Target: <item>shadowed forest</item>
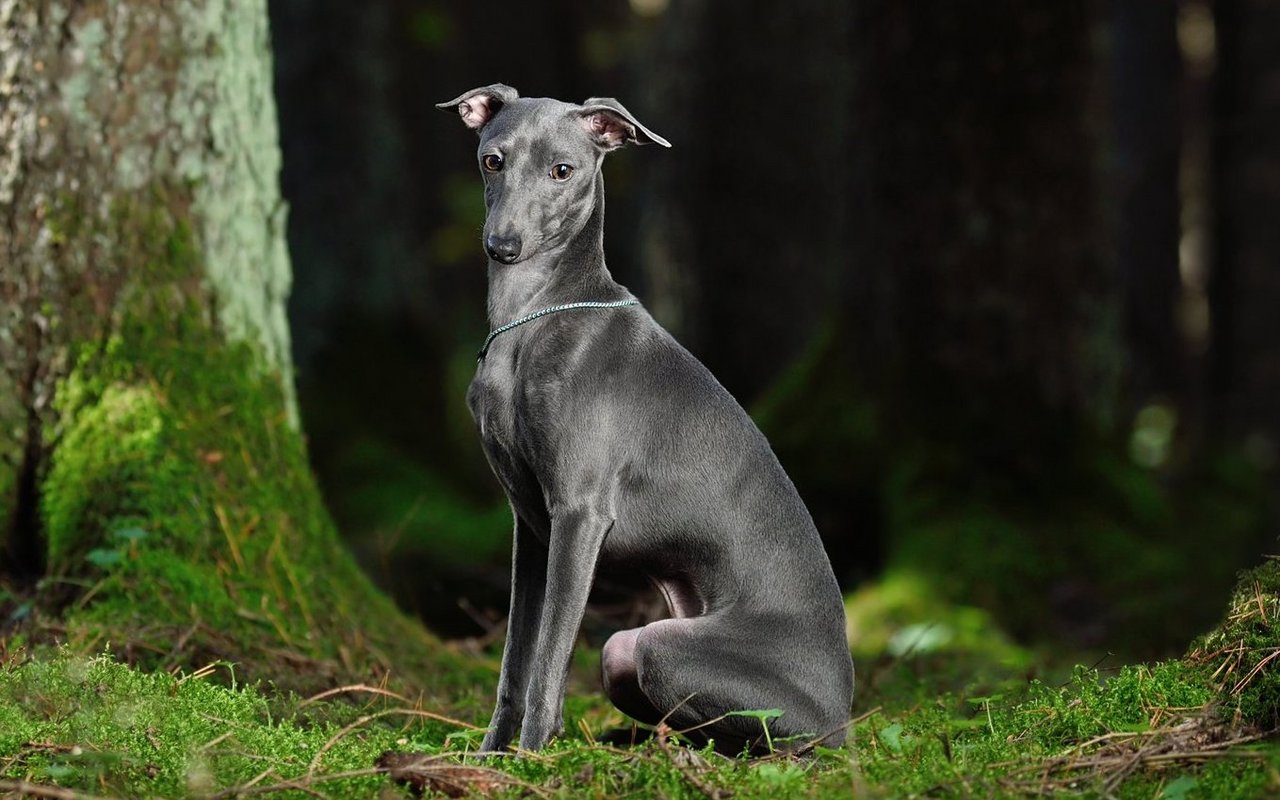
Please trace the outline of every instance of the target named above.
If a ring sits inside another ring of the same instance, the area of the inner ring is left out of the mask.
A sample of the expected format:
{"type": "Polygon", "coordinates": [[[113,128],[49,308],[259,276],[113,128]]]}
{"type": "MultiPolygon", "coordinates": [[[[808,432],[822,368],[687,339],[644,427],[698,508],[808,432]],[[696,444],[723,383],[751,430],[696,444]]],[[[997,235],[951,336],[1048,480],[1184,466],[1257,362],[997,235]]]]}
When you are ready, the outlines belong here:
{"type": "Polygon", "coordinates": [[[709,0],[570,2],[183,0],[174,4],[28,1],[0,9],[0,797],[289,796],[710,797],[1070,796],[1187,798],[1258,797],[1280,792],[1280,633],[1280,313],[1280,3],[1263,0],[1104,0],[1038,4],[799,0],[765,9],[709,0]],[[512,515],[484,455],[464,396],[487,332],[484,204],[474,135],[434,104],[498,81],[529,97],[614,97],[673,147],[627,147],[606,159],[608,270],[737,397],[766,436],[814,518],[844,596],[857,682],[846,745],[748,761],[681,746],[678,730],[625,750],[596,741],[626,720],[599,692],[600,648],[611,633],[668,615],[660,594],[636,575],[599,573],[573,661],[563,736],[542,755],[472,760],[494,701],[510,588],[512,515]]]}
{"type": "Polygon", "coordinates": [[[948,599],[983,606],[1021,638],[1142,655],[1170,653],[1216,621],[1237,570],[1255,564],[1279,531],[1268,507],[1280,405],[1280,281],[1269,201],[1277,193],[1274,78],[1263,58],[1267,4],[1148,3],[1064,4],[1054,9],[902,9],[891,4],[797,3],[762,17],[716,3],[563,4],[553,8],[390,3],[372,8],[280,2],[271,6],[294,283],[290,306],[300,403],[313,461],[338,525],[373,576],[442,636],[479,635],[505,607],[510,521],[462,400],[486,330],[482,200],[471,138],[432,106],[469,88],[503,80],[529,96],[615,96],[675,147],[622,150],[606,163],[608,266],[755,416],[809,504],[844,588],[852,592],[884,575],[911,571],[948,599]]]}

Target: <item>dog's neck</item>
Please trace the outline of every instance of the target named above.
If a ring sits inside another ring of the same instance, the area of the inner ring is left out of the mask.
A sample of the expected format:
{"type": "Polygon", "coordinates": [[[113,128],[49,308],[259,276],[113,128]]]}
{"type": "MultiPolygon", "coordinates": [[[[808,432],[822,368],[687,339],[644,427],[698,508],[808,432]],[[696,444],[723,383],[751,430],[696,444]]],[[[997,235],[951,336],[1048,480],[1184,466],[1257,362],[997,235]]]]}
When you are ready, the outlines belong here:
{"type": "Polygon", "coordinates": [[[527,314],[557,304],[590,300],[611,301],[621,296],[605,264],[603,243],[604,193],[602,175],[596,174],[595,202],[591,215],[578,233],[564,244],[508,266],[490,259],[488,266],[488,291],[487,306],[490,325],[495,328],[527,314]]]}

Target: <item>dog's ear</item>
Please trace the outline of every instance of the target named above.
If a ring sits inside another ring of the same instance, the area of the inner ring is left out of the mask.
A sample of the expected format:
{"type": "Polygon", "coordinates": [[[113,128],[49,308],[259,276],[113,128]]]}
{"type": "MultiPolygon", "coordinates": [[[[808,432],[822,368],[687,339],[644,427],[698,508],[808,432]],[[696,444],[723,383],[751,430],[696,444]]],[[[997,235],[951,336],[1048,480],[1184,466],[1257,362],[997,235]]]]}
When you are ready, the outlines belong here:
{"type": "Polygon", "coordinates": [[[496,115],[503,105],[519,98],[518,92],[512,87],[499,83],[471,90],[450,101],[435,105],[440,109],[450,111],[456,110],[468,128],[480,130],[496,115]]]}
{"type": "Polygon", "coordinates": [[[612,98],[588,98],[579,112],[581,124],[597,145],[607,151],[616,149],[628,143],[641,144],[655,143],[665,147],[671,147],[670,143],[641,124],[620,102],[612,98]]]}

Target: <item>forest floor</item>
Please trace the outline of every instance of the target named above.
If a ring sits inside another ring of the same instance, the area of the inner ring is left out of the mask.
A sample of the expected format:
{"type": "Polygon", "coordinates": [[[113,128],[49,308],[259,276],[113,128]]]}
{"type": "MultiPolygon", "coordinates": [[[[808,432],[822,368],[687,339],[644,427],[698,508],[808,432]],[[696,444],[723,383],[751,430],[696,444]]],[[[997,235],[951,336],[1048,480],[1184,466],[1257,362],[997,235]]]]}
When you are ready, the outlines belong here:
{"type": "Polygon", "coordinates": [[[545,751],[479,760],[471,757],[482,734],[499,661],[494,645],[448,644],[454,661],[473,661],[476,689],[447,698],[413,693],[393,677],[376,685],[350,684],[306,698],[263,681],[247,684],[232,664],[217,662],[191,672],[141,669],[121,662],[119,651],[90,654],[8,638],[0,649],[0,797],[406,797],[423,791],[451,796],[577,798],[645,797],[690,798],[1097,796],[1127,798],[1250,798],[1280,795],[1280,743],[1260,721],[1258,708],[1273,708],[1278,647],[1261,647],[1241,631],[1268,630],[1280,607],[1259,581],[1255,597],[1237,596],[1227,627],[1199,641],[1185,657],[1149,665],[1060,667],[980,629],[969,611],[908,632],[874,658],[858,657],[859,683],[849,738],[844,747],[745,760],[683,746],[677,732],[666,731],[631,749],[597,744],[598,735],[625,722],[598,690],[598,650],[579,648],[565,711],[566,732],[545,751]]]}

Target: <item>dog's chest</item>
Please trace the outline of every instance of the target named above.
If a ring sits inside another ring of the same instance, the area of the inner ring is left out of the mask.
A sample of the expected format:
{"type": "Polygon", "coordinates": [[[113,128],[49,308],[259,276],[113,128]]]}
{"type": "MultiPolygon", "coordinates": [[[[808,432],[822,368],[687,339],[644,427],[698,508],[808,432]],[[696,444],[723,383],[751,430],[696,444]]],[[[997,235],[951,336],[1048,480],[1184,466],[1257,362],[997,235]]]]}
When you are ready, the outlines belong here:
{"type": "Polygon", "coordinates": [[[467,402],[487,452],[491,447],[510,452],[514,448],[516,393],[516,380],[509,369],[495,369],[492,364],[481,363],[468,389],[467,402]]]}
{"type": "Polygon", "coordinates": [[[496,359],[488,363],[481,364],[468,390],[467,400],[478,430],[486,456],[496,476],[513,500],[542,496],[536,486],[528,485],[533,479],[522,437],[527,433],[520,417],[523,398],[516,375],[508,364],[496,359]]]}

